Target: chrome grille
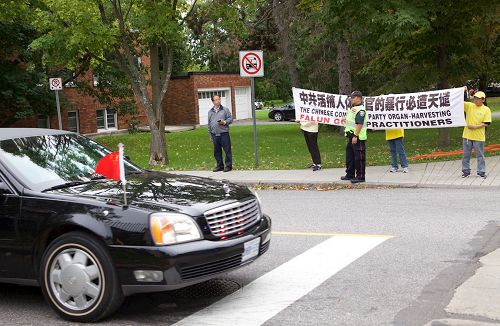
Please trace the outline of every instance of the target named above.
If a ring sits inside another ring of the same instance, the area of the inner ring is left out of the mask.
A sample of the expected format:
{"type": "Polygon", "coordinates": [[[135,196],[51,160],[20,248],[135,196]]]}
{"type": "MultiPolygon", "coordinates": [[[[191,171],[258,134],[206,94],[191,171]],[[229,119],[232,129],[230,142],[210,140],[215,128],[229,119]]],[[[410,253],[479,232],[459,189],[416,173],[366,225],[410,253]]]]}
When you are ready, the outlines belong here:
{"type": "Polygon", "coordinates": [[[235,203],[216,208],[205,212],[204,215],[212,233],[214,236],[221,237],[235,234],[236,233],[242,232],[258,222],[261,216],[259,205],[256,199],[253,199],[248,201],[235,203]]]}

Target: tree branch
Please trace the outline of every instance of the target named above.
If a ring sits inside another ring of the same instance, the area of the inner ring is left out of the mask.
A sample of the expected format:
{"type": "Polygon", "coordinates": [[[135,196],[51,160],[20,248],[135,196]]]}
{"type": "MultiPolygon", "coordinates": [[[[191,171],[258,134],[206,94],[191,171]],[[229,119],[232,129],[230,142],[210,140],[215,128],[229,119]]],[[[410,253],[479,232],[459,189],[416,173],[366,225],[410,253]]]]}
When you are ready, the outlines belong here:
{"type": "Polygon", "coordinates": [[[183,19],[182,17],[181,23],[180,21],[179,26],[182,26],[185,22],[187,18],[191,15],[195,8],[197,1],[198,0],[195,0],[189,11],[183,19]]]}

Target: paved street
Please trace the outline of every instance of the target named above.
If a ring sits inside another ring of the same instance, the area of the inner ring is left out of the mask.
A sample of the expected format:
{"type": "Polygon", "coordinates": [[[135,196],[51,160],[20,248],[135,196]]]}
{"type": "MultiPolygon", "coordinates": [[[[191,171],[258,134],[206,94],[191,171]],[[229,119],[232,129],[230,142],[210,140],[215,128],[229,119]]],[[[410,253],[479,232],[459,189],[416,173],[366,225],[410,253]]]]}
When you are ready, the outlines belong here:
{"type": "MultiPolygon", "coordinates": [[[[498,215],[500,204],[498,193],[489,189],[400,189],[354,189],[327,191],[259,191],[267,213],[272,216],[274,233],[270,249],[266,255],[246,268],[226,275],[220,279],[171,293],[143,294],[128,298],[121,309],[102,324],[115,325],[135,325],[141,323],[164,325],[203,325],[191,322],[201,316],[207,321],[219,320],[214,325],[225,325],[240,313],[265,317],[263,325],[424,325],[432,320],[442,320],[439,325],[448,325],[446,320],[458,319],[465,325],[471,325],[472,321],[487,323],[500,323],[482,315],[456,314],[452,305],[448,306],[454,297],[454,290],[472,277],[481,265],[480,258],[500,247],[500,237],[498,215]],[[251,302],[253,293],[267,293],[251,302]],[[307,265],[294,263],[308,261],[307,265]]],[[[10,325],[66,325],[49,308],[38,289],[3,284],[0,288],[0,319],[10,325]]],[[[256,325],[243,318],[236,325],[256,325]]],[[[460,304],[460,296],[454,300],[460,304]]]]}

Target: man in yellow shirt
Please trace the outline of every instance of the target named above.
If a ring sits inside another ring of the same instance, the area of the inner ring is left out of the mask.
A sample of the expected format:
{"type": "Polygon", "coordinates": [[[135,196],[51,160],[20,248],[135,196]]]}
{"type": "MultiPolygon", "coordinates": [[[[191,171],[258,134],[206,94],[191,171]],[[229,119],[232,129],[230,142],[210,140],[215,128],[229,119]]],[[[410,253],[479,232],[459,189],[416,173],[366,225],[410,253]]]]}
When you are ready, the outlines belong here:
{"type": "Polygon", "coordinates": [[[486,126],[488,126],[491,122],[491,110],[483,104],[485,102],[486,96],[484,92],[479,91],[474,94],[473,103],[469,102],[464,102],[464,108],[466,124],[463,133],[463,145],[462,174],[462,178],[469,177],[471,171],[470,166],[470,160],[473,147],[477,158],[477,174],[484,179],[486,176],[486,167],[484,155],[485,133],[486,126]]]}

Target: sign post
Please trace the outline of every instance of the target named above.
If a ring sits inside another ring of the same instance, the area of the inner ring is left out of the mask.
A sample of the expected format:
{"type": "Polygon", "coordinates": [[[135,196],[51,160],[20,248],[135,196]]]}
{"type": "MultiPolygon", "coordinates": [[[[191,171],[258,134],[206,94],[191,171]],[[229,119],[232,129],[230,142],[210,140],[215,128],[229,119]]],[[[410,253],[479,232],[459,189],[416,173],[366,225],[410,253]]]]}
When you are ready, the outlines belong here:
{"type": "Polygon", "coordinates": [[[240,51],[239,56],[240,60],[240,76],[250,78],[251,84],[251,102],[253,123],[254,145],[255,158],[256,166],[259,166],[258,149],[256,121],[255,93],[254,78],[257,77],[264,77],[263,58],[263,51],[240,51]]]}
{"type": "Polygon", "coordinates": [[[58,92],[63,89],[62,80],[61,78],[50,78],[49,81],[50,90],[55,90],[56,104],[58,116],[58,125],[60,130],[62,130],[62,121],[61,114],[59,97],[58,92]]]}

